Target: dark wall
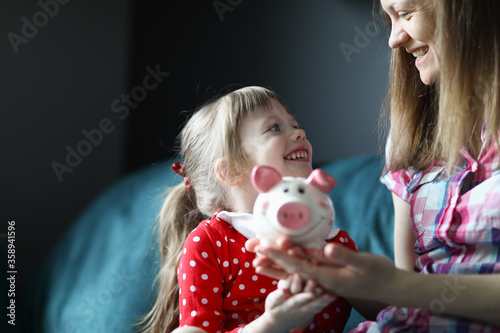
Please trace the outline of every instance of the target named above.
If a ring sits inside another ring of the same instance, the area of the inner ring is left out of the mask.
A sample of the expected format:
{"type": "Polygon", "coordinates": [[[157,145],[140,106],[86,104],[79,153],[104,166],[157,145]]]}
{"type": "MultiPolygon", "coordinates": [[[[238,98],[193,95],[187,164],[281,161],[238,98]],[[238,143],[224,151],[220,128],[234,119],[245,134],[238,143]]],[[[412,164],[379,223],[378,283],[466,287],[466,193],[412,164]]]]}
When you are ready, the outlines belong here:
{"type": "Polygon", "coordinates": [[[136,1],[136,26],[134,42],[134,82],[140,83],[146,72],[144,67],[156,65],[169,75],[131,114],[131,131],[128,144],[128,165],[132,169],[172,154],[176,136],[185,118],[179,111],[193,109],[207,99],[226,91],[247,85],[261,85],[273,89],[284,99],[307,132],[314,149],[314,161],[318,162],[363,153],[376,153],[378,148],[377,121],[386,85],[388,62],[387,29],[372,17],[372,1],[310,1],[227,0],[223,1],[136,1]]]}
{"type": "Polygon", "coordinates": [[[0,13],[0,88],[1,94],[0,149],[1,155],[0,234],[6,233],[8,221],[15,220],[16,267],[18,284],[29,275],[61,234],[98,193],[118,179],[124,168],[124,141],[128,127],[110,111],[110,103],[128,89],[130,77],[130,23],[131,1],[66,0],[20,1],[3,1],[0,13]],[[88,145],[89,140],[84,133],[94,133],[94,144],[88,145]],[[98,128],[102,122],[106,134],[98,128]],[[103,133],[100,141],[96,129],[103,133]],[[45,10],[39,3],[46,5],[45,10]]]}
{"type": "Polygon", "coordinates": [[[6,233],[8,221],[15,220],[19,280],[29,275],[54,243],[98,193],[130,171],[174,155],[175,138],[185,118],[181,111],[193,109],[208,98],[228,90],[247,85],[261,85],[273,89],[284,99],[314,145],[314,163],[365,153],[378,153],[377,119],[386,88],[388,64],[387,30],[372,19],[372,0],[295,0],[145,1],[48,0],[26,2],[6,1],[0,13],[0,30],[4,37],[0,45],[2,73],[0,80],[2,120],[0,124],[1,173],[2,178],[0,234],[6,233]],[[36,33],[23,25],[33,24],[38,19],[36,33]],[[44,8],[39,3],[58,5],[44,8]]]}

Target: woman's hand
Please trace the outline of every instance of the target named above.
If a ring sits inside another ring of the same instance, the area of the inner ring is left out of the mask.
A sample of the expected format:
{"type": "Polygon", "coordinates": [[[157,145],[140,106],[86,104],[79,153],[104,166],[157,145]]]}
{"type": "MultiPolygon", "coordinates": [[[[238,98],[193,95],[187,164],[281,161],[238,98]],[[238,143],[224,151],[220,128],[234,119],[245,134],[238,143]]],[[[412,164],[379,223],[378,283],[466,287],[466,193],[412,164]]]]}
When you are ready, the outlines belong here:
{"type": "Polygon", "coordinates": [[[368,253],[357,253],[339,245],[330,243],[324,248],[324,258],[304,259],[304,255],[297,257],[300,251],[292,246],[290,242],[282,238],[278,243],[278,249],[260,246],[258,240],[248,240],[246,249],[256,251],[258,255],[253,264],[258,273],[274,277],[283,277],[295,272],[306,278],[313,278],[328,291],[339,296],[373,300],[384,301],[384,296],[397,280],[398,271],[389,259],[368,253]]]}

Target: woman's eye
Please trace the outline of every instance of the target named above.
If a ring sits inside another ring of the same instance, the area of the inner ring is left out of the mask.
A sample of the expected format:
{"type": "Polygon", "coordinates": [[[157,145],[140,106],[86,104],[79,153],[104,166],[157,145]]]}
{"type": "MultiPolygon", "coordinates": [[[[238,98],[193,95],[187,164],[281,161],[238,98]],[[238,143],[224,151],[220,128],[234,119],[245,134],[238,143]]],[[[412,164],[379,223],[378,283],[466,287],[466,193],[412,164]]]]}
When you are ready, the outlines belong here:
{"type": "Polygon", "coordinates": [[[408,17],[410,13],[411,12],[401,12],[398,14],[399,18],[403,19],[408,18],[408,17]]]}

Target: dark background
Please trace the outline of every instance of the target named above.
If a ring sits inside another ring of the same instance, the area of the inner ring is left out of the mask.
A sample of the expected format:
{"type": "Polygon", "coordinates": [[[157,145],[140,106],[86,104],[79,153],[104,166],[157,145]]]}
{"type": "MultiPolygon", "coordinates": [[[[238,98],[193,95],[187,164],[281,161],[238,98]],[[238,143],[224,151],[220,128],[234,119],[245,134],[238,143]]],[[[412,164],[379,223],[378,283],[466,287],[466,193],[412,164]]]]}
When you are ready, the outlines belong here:
{"type": "Polygon", "coordinates": [[[314,164],[360,154],[377,154],[381,148],[377,123],[387,84],[389,53],[387,42],[387,28],[372,20],[372,0],[242,0],[200,1],[65,0],[17,1],[2,1],[0,15],[0,61],[2,72],[0,76],[1,99],[0,144],[1,159],[0,236],[5,248],[5,235],[9,221],[16,220],[16,265],[19,284],[30,276],[56,241],[82,211],[100,192],[128,173],[153,163],[159,163],[174,154],[175,140],[185,118],[183,111],[192,109],[214,95],[246,85],[260,85],[273,89],[283,98],[306,132],[314,148],[314,164]],[[162,72],[161,83],[147,78],[148,90],[144,88],[144,78],[155,70],[162,72]]]}

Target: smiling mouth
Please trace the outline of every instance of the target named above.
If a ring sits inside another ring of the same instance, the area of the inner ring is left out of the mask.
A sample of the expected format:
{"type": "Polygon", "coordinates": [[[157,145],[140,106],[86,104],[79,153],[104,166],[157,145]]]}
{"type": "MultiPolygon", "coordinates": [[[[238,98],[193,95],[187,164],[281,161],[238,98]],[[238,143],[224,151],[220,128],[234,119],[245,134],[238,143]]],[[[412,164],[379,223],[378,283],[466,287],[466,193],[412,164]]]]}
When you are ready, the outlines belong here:
{"type": "Polygon", "coordinates": [[[418,49],[413,52],[412,53],[412,54],[415,58],[424,56],[428,51],[429,49],[429,47],[423,47],[418,49]]]}
{"type": "MultiPolygon", "coordinates": [[[[315,223],[310,223],[307,227],[299,229],[299,232],[295,233],[287,233],[287,237],[291,239],[299,239],[311,233],[317,229],[322,226],[322,225],[326,219],[326,217],[321,215],[315,223]]],[[[282,232],[282,230],[281,230],[271,223],[270,226],[277,232],[282,232]]]]}
{"type": "Polygon", "coordinates": [[[308,160],[308,154],[307,150],[303,149],[300,149],[296,150],[284,157],[285,160],[308,160]]]}

